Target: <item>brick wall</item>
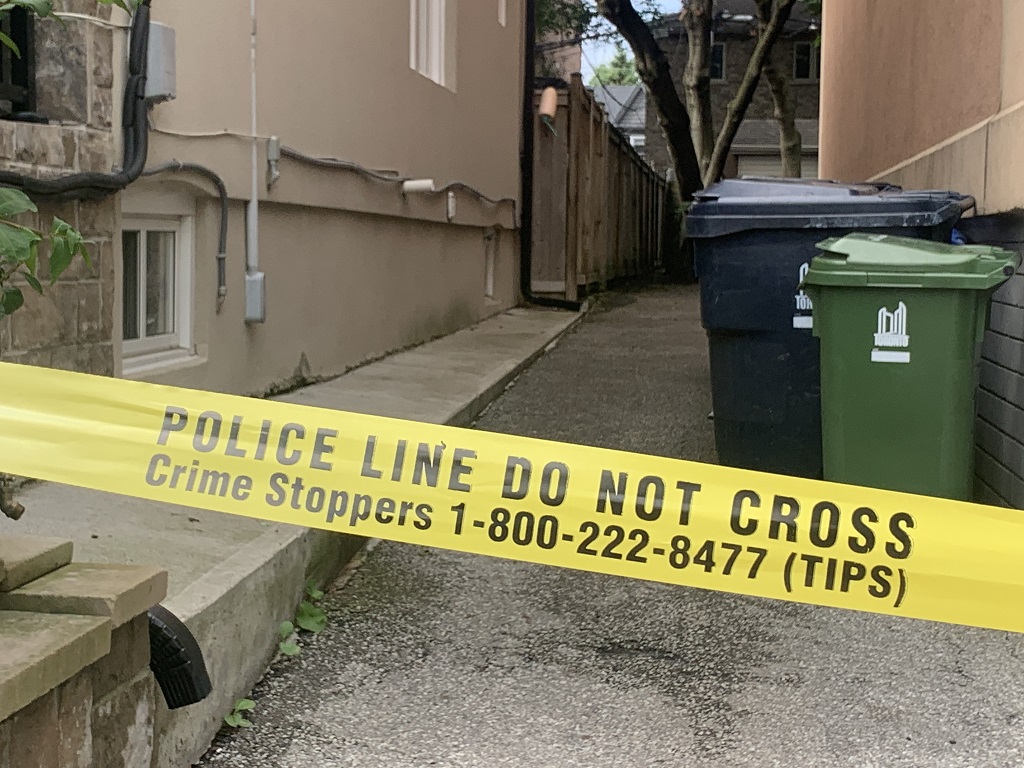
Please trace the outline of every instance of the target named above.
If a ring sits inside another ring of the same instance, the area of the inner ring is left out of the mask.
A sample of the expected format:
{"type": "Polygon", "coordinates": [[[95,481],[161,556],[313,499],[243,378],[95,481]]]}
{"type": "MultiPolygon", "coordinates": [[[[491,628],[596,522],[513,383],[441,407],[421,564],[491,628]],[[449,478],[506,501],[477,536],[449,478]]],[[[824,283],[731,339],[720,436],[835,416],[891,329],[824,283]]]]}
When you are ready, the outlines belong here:
{"type": "MultiPolygon", "coordinates": [[[[716,135],[723,122],[729,103],[735,96],[756,43],[753,39],[728,38],[720,41],[725,43],[725,79],[711,83],[712,117],[716,135]]],[[[656,110],[648,95],[646,155],[659,171],[664,171],[670,164],[666,140],[658,122],[656,110]]],[[[671,36],[660,42],[669,60],[680,98],[685,103],[683,80],[687,57],[687,42],[684,36],[671,36]]],[[[796,119],[817,119],[819,108],[819,87],[817,82],[792,82],[792,93],[797,105],[796,119]]],[[[767,83],[762,77],[744,119],[773,119],[774,106],[767,83]]],[[[774,52],[779,67],[785,72],[792,73],[794,41],[812,41],[813,37],[798,37],[779,40],[774,52]]]]}
{"type": "MultiPolygon", "coordinates": [[[[68,19],[62,24],[54,20],[36,20],[36,112],[50,120],[45,124],[0,120],[0,167],[26,175],[46,178],[88,171],[110,173],[115,163],[114,107],[116,98],[113,64],[114,30],[82,20],[68,19]]],[[[23,217],[19,222],[46,231],[56,215],[78,228],[88,240],[93,268],[78,262],[42,297],[23,286],[26,306],[0,324],[0,358],[10,361],[110,375],[114,374],[113,329],[115,303],[115,236],[118,231],[118,203],[115,195],[99,201],[51,203],[38,199],[40,213],[23,217]]],[[[91,0],[62,0],[57,9],[109,19],[112,10],[91,0]]],[[[39,260],[45,265],[45,247],[39,260]]],[[[48,279],[44,265],[40,277],[48,279]]]]}
{"type": "MultiPolygon", "coordinates": [[[[977,398],[976,453],[977,499],[982,502],[1024,509],[1024,274],[1019,271],[993,297],[989,328],[982,347],[977,398]]],[[[997,245],[1024,254],[1024,213],[1018,212],[964,219],[958,226],[971,241],[997,245]]]]}

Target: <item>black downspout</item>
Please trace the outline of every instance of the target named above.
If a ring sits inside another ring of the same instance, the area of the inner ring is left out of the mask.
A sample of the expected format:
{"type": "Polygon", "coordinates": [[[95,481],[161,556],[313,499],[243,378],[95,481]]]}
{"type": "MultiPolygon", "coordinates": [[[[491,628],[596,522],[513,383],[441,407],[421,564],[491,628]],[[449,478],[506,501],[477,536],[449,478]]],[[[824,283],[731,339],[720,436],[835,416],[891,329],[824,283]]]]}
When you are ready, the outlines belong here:
{"type": "Polygon", "coordinates": [[[536,39],[535,0],[525,0],[524,73],[520,162],[521,184],[520,198],[521,202],[520,225],[520,288],[523,299],[535,305],[579,311],[582,303],[567,300],[540,296],[533,293],[531,281],[532,271],[532,221],[534,150],[535,56],[536,39]]]}

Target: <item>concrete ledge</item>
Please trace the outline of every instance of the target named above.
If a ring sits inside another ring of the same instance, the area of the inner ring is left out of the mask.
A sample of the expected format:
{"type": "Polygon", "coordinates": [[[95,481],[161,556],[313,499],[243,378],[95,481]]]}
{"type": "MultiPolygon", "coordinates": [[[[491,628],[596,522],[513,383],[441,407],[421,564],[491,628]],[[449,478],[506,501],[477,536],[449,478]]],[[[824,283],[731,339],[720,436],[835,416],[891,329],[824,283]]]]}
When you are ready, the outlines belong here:
{"type": "Polygon", "coordinates": [[[111,564],[90,564],[74,563],[47,574],[13,591],[0,594],[0,610],[97,616],[109,618],[114,629],[145,612],[165,598],[167,591],[167,572],[155,567],[111,564]]]}
{"type": "Polygon", "coordinates": [[[36,536],[20,536],[12,537],[0,536],[0,559],[5,571],[0,582],[0,592],[9,592],[71,562],[73,553],[73,543],[64,539],[36,536]]]}
{"type": "Polygon", "coordinates": [[[110,649],[111,627],[108,619],[89,616],[55,615],[0,611],[0,691],[0,722],[6,719],[40,697],[46,694],[107,654],[110,649]]]}

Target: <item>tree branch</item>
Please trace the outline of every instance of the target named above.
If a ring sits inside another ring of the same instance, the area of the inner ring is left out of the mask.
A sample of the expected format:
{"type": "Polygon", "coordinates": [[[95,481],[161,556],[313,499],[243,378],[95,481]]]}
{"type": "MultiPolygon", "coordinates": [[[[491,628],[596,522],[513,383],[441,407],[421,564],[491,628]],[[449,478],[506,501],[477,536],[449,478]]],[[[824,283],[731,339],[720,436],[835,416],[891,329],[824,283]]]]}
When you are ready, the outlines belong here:
{"type": "Polygon", "coordinates": [[[687,106],[691,122],[691,135],[702,174],[706,171],[714,148],[714,137],[711,104],[710,67],[713,0],[689,0],[683,4],[681,16],[687,35],[687,61],[684,76],[687,106]]]}
{"type": "Polygon", "coordinates": [[[679,193],[683,200],[690,200],[695,192],[701,188],[701,173],[690,132],[690,122],[687,110],[680,98],[673,81],[668,60],[648,26],[629,0],[598,0],[597,7],[602,16],[616,27],[633,51],[638,73],[646,86],[658,113],[659,122],[665,134],[676,175],[679,193]]]}
{"type": "Polygon", "coordinates": [[[703,176],[705,185],[713,183],[721,177],[731,146],[747,108],[752,99],[760,79],[761,74],[776,42],[780,36],[796,0],[775,0],[774,9],[768,22],[759,38],[750,59],[742,81],[735,97],[729,104],[724,122],[718,136],[708,169],[703,176]]]}
{"type": "MultiPolygon", "coordinates": [[[[763,71],[771,92],[774,105],[774,116],[778,122],[780,134],[779,141],[780,153],[783,165],[783,176],[793,178],[800,178],[802,174],[802,137],[796,126],[796,103],[793,97],[790,80],[779,67],[774,49],[766,63],[763,71]]],[[[758,34],[763,35],[771,19],[772,0],[755,0],[758,14],[758,34]]]]}

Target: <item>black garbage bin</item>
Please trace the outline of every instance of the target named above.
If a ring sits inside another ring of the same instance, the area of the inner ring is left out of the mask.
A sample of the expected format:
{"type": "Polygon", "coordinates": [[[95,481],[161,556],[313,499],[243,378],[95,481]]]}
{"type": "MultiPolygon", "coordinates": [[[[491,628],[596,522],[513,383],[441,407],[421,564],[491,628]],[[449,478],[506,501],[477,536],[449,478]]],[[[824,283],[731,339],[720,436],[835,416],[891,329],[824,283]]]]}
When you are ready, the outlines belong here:
{"type": "Polygon", "coordinates": [[[702,322],[708,334],[716,444],[720,461],[725,465],[818,479],[822,473],[822,455],[818,339],[813,336],[813,305],[799,286],[820,241],[858,231],[948,242],[955,224],[974,199],[953,192],[908,191],[886,184],[843,184],[822,180],[740,179],[722,181],[697,194],[686,219],[686,232],[693,242],[696,274],[700,284],[702,322]]]}

